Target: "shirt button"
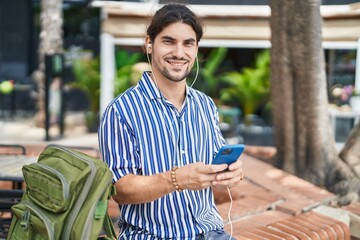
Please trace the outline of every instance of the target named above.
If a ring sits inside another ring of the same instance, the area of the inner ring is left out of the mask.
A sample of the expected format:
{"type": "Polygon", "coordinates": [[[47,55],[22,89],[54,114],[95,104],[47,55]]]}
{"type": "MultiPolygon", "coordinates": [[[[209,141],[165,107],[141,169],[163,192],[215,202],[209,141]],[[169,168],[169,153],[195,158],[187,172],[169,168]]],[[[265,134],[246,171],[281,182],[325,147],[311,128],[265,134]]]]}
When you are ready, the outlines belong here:
{"type": "Polygon", "coordinates": [[[185,154],[185,150],[183,148],[181,151],[182,154],[185,154]]]}

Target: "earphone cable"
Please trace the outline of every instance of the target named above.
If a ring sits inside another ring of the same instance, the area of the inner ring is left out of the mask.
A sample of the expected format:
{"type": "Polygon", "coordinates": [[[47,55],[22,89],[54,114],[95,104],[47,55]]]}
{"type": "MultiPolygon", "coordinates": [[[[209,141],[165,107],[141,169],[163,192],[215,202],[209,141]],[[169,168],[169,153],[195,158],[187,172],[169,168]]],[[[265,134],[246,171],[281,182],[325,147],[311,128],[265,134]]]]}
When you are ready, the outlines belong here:
{"type": "Polygon", "coordinates": [[[233,201],[230,189],[228,186],[227,189],[229,194],[230,200],[230,204],[228,212],[228,216],[230,227],[230,235],[229,240],[231,240],[233,235],[233,228],[231,218],[231,212],[233,201]]]}
{"type": "Polygon", "coordinates": [[[197,68],[195,77],[192,84],[191,83],[190,87],[194,87],[193,86],[197,79],[199,72],[199,65],[198,58],[196,55],[196,66],[197,68]]]}
{"type": "Polygon", "coordinates": [[[148,49],[146,49],[147,54],[146,54],[149,66],[155,82],[155,84],[159,91],[160,93],[160,89],[159,89],[155,75],[153,71],[151,62],[149,56],[148,49]]]}

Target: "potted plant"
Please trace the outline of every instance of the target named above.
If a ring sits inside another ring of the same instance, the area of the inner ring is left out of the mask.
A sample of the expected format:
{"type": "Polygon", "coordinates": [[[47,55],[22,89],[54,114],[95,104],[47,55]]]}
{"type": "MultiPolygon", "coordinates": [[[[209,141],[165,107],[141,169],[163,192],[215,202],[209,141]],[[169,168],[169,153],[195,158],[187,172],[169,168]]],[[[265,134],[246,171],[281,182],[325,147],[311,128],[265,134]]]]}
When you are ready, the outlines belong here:
{"type": "Polygon", "coordinates": [[[353,94],[354,89],[353,85],[346,85],[344,86],[340,84],[336,84],[332,86],[330,90],[330,100],[337,106],[348,105],[350,101],[350,99],[353,94]]]}
{"type": "Polygon", "coordinates": [[[76,80],[72,84],[72,86],[76,87],[82,90],[86,95],[88,99],[89,103],[89,110],[86,114],[86,125],[89,132],[96,132],[99,122],[100,95],[100,61],[99,57],[95,57],[97,58],[76,61],[73,66],[73,70],[76,80]]]}
{"type": "Polygon", "coordinates": [[[254,67],[250,67],[244,68],[240,71],[236,71],[225,73],[222,78],[223,82],[227,83],[227,87],[221,90],[221,99],[223,102],[235,104],[239,106],[245,118],[251,118],[250,116],[255,114],[260,108],[265,106],[270,101],[270,83],[269,79],[270,75],[270,55],[268,49],[259,54],[256,58],[254,67]]]}
{"type": "Polygon", "coordinates": [[[350,100],[349,102],[351,107],[353,111],[359,111],[360,113],[360,89],[353,88],[352,95],[351,94],[350,100]]]}
{"type": "MultiPolygon", "coordinates": [[[[99,122],[100,98],[100,81],[101,77],[100,72],[100,60],[98,56],[97,58],[76,61],[73,66],[73,70],[76,80],[72,84],[72,86],[79,88],[86,94],[89,102],[89,110],[86,114],[86,124],[89,132],[96,132],[98,128],[99,122]]],[[[141,58],[142,53],[130,53],[125,50],[120,49],[115,53],[116,61],[116,75],[114,85],[114,95],[118,95],[134,84],[131,80],[133,73],[133,67],[141,58]]]]}
{"type": "Polygon", "coordinates": [[[128,52],[124,50],[118,50],[115,55],[116,59],[116,73],[115,84],[114,88],[115,88],[114,92],[115,96],[123,92],[131,86],[135,84],[134,80],[132,78],[134,70],[134,65],[140,62],[143,54],[139,52],[131,53],[128,52]]]}
{"type": "MultiPolygon", "coordinates": [[[[205,61],[200,68],[199,73],[199,78],[198,84],[194,84],[196,88],[202,91],[212,98],[218,104],[220,99],[219,88],[221,82],[221,78],[219,77],[219,73],[218,71],[226,56],[229,49],[222,47],[219,48],[215,48],[210,51],[208,57],[205,61]]],[[[193,84],[190,81],[189,84],[193,84]]],[[[203,57],[201,55],[200,59],[203,57]]]]}
{"type": "Polygon", "coordinates": [[[346,85],[342,86],[341,84],[335,84],[335,85],[331,87],[330,92],[331,102],[332,100],[335,104],[335,105],[340,107],[343,106],[350,106],[352,111],[360,111],[360,89],[356,89],[353,85],[346,85]]]}

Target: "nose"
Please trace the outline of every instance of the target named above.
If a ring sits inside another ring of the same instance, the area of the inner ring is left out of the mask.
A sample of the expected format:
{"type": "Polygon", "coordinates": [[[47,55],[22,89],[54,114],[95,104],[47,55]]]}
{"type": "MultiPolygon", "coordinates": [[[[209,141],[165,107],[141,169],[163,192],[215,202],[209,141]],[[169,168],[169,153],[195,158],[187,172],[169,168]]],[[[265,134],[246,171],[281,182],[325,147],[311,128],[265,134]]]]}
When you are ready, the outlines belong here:
{"type": "Polygon", "coordinates": [[[179,59],[183,58],[184,56],[184,48],[182,44],[177,44],[174,50],[174,56],[178,58],[179,59]]]}

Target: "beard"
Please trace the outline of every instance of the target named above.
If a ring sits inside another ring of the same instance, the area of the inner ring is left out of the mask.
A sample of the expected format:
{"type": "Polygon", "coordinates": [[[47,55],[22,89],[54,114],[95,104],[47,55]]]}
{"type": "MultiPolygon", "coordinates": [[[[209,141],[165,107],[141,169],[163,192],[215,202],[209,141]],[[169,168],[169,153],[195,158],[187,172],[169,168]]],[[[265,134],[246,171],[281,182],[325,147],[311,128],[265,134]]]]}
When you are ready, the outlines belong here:
{"type": "Polygon", "coordinates": [[[157,63],[157,61],[154,61],[153,63],[155,68],[159,71],[161,75],[162,75],[169,80],[175,82],[179,82],[185,80],[190,73],[191,71],[191,69],[190,64],[185,70],[185,71],[180,74],[178,74],[174,71],[177,71],[175,70],[174,69],[172,73],[166,66],[164,66],[161,68],[157,63]]]}
{"type": "Polygon", "coordinates": [[[178,82],[179,82],[186,79],[189,74],[190,74],[190,70],[187,68],[185,72],[184,72],[180,75],[170,73],[170,71],[166,68],[165,67],[162,69],[160,69],[160,73],[165,77],[171,81],[178,82]]]}

